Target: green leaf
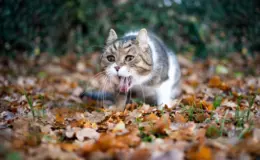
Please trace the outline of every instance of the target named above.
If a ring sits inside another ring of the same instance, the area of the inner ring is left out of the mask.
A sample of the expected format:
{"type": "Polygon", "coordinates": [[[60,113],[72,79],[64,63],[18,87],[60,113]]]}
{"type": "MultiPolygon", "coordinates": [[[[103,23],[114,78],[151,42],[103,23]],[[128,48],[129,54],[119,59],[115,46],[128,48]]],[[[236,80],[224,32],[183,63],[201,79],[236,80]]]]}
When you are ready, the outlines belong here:
{"type": "Polygon", "coordinates": [[[6,159],[7,160],[22,160],[22,158],[19,152],[11,152],[7,154],[6,159]]]}
{"type": "Polygon", "coordinates": [[[216,96],[214,100],[213,105],[215,109],[220,106],[221,102],[223,98],[220,96],[216,96]]]}
{"type": "Polygon", "coordinates": [[[245,75],[241,72],[235,72],[234,75],[235,78],[241,78],[245,75]]]}
{"type": "Polygon", "coordinates": [[[216,69],[216,73],[219,74],[228,74],[229,73],[228,68],[222,65],[217,65],[216,69]]]}

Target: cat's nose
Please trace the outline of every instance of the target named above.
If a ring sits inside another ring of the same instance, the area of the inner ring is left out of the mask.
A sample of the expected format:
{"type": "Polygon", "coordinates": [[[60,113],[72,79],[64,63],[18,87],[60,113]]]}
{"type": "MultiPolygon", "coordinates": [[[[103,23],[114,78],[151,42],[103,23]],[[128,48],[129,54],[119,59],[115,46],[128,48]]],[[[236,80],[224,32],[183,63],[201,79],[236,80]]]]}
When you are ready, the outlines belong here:
{"type": "Polygon", "coordinates": [[[119,71],[120,67],[121,66],[116,66],[114,67],[116,71],[119,71]]]}

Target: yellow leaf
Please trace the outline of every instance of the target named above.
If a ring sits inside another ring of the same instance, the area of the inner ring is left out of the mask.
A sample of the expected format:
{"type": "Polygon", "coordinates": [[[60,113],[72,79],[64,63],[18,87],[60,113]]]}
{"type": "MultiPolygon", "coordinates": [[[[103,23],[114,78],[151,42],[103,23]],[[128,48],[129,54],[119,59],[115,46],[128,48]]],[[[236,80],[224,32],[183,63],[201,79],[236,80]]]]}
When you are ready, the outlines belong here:
{"type": "Polygon", "coordinates": [[[126,130],[125,125],[126,124],[122,121],[119,121],[121,122],[117,123],[113,130],[113,132],[120,132],[126,130]]]}

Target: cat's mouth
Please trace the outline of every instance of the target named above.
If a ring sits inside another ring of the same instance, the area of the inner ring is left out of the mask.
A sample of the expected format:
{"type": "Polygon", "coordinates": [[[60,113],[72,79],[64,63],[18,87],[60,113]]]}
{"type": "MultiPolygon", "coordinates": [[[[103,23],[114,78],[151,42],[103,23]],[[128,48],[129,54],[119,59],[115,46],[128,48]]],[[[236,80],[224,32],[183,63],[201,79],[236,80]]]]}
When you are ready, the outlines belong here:
{"type": "Polygon", "coordinates": [[[131,76],[127,77],[124,77],[120,76],[118,77],[120,81],[119,86],[119,91],[125,93],[127,93],[129,90],[131,86],[132,82],[132,77],[131,76]]]}

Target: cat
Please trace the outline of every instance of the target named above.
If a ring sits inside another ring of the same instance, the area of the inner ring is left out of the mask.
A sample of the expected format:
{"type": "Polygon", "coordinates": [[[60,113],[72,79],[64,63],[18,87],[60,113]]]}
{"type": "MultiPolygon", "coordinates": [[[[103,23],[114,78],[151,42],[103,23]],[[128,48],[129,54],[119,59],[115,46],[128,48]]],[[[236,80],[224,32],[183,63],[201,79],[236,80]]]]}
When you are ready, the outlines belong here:
{"type": "Polygon", "coordinates": [[[172,51],[156,36],[145,29],[141,29],[140,31],[126,33],[123,37],[119,38],[114,30],[110,29],[102,55],[100,63],[102,71],[106,74],[110,82],[114,84],[114,94],[116,110],[123,111],[128,100],[131,94],[157,105],[160,109],[165,105],[171,107],[172,99],[176,98],[180,93],[180,84],[181,74],[179,65],[176,57],[172,51]]]}

